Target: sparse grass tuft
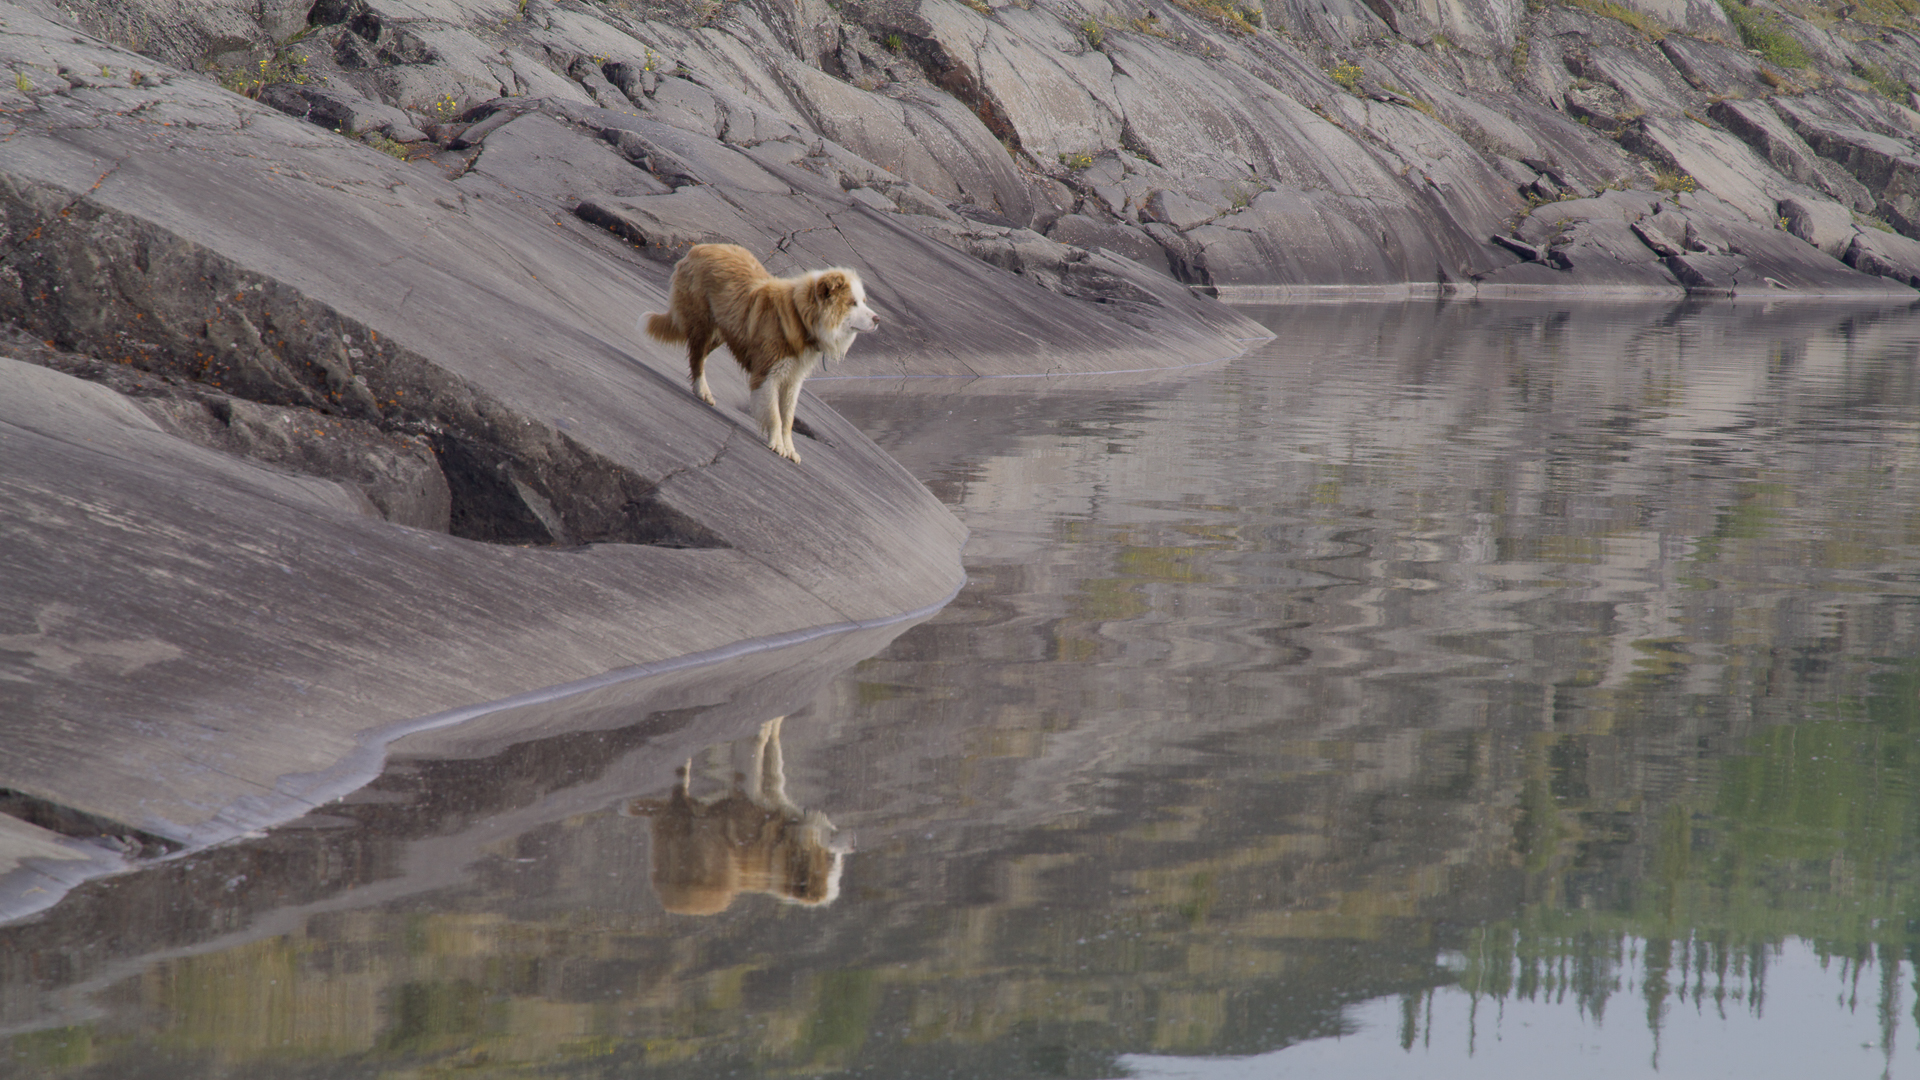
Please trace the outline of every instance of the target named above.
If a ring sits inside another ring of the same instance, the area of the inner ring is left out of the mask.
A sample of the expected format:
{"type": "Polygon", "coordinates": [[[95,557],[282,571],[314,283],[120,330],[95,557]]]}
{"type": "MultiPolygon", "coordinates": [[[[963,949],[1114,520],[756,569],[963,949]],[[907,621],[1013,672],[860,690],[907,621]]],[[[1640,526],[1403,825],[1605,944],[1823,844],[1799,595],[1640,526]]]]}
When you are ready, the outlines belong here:
{"type": "Polygon", "coordinates": [[[882,45],[890,52],[898,54],[904,50],[904,41],[899,33],[888,33],[882,40],[882,45]]]}
{"type": "Polygon", "coordinates": [[[27,76],[24,72],[16,71],[15,80],[16,89],[23,94],[29,94],[35,89],[35,85],[27,76]]]}
{"type": "Polygon", "coordinates": [[[1879,65],[1869,62],[1855,62],[1855,72],[1877,92],[1888,99],[1905,104],[1910,92],[1909,85],[1879,65]]]}
{"type": "Polygon", "coordinates": [[[276,83],[306,84],[309,80],[304,68],[308,60],[304,54],[279,51],[272,57],[260,60],[256,66],[244,67],[220,74],[220,83],[225,89],[256,100],[265,86],[276,83]]]}
{"type": "Polygon", "coordinates": [[[1232,33],[1244,36],[1256,33],[1261,17],[1258,8],[1246,8],[1230,0],[1171,0],[1177,5],[1223,27],[1232,33]]]}
{"type": "Polygon", "coordinates": [[[1654,187],[1656,191],[1678,194],[1692,193],[1697,190],[1697,181],[1689,174],[1656,165],[1653,167],[1654,177],[1654,187]]]}
{"type": "Polygon", "coordinates": [[[1720,5],[1745,45],[1758,53],[1769,62],[1782,68],[1803,69],[1811,66],[1812,61],[1802,46],[1782,26],[1777,15],[1755,11],[1736,0],[1719,0],[1720,5]]]}
{"type": "Polygon", "coordinates": [[[1061,165],[1071,170],[1079,170],[1089,168],[1093,163],[1093,156],[1087,152],[1073,153],[1061,152],[1058,156],[1061,165]]]}
{"type": "Polygon", "coordinates": [[[1361,81],[1365,73],[1360,65],[1349,63],[1342,63],[1328,70],[1327,74],[1330,79],[1349,93],[1358,93],[1361,81]]]}
{"type": "Polygon", "coordinates": [[[1081,21],[1079,28],[1090,47],[1097,50],[1101,47],[1103,36],[1103,31],[1099,22],[1090,16],[1081,21]]]}
{"type": "Polygon", "coordinates": [[[1848,0],[1845,6],[1848,10],[1844,17],[1847,22],[1900,29],[1910,29],[1920,14],[1920,3],[1915,0],[1848,0]]]}
{"type": "Polygon", "coordinates": [[[377,150],[403,161],[409,160],[410,151],[406,144],[400,142],[383,133],[373,132],[363,136],[363,142],[377,150]]]}
{"type": "Polygon", "coordinates": [[[1610,0],[1571,0],[1572,4],[1594,14],[1621,22],[1654,41],[1664,40],[1671,29],[1658,19],[1610,0]]]}

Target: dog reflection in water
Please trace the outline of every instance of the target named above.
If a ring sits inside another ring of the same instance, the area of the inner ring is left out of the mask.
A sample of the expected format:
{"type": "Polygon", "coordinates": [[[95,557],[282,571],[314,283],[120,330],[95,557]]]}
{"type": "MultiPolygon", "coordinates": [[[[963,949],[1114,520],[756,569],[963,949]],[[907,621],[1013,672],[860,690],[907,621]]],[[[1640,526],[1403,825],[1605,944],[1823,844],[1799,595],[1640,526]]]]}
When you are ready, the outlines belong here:
{"type": "Polygon", "coordinates": [[[622,808],[623,815],[651,817],[653,885],[666,911],[703,916],[722,912],[740,892],[768,893],[786,902],[814,906],[829,904],[837,897],[844,851],[827,843],[834,827],[821,811],[799,809],[786,796],[780,738],[783,716],[765,722],[754,741],[750,771],[736,772],[732,789],[722,797],[703,802],[690,792],[692,761],[679,770],[679,780],[669,799],[633,799],[622,808]]]}

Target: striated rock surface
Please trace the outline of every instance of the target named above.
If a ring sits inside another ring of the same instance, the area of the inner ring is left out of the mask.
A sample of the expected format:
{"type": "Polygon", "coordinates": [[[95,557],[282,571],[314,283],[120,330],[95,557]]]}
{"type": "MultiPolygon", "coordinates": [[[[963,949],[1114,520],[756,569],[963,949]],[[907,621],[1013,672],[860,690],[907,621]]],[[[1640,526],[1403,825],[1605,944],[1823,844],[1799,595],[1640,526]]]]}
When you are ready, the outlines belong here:
{"type": "MultiPolygon", "coordinates": [[[[1215,347],[1204,333],[1250,333],[1158,286],[1161,279],[1232,297],[1304,290],[1477,292],[1691,287],[1632,248],[1572,242],[1586,257],[1533,259],[1510,243],[1541,205],[1622,189],[1710,193],[1730,219],[1802,236],[1819,219],[1817,290],[1883,295],[1904,286],[1849,267],[1850,228],[1917,230],[1910,78],[1920,78],[1920,45],[1906,16],[1837,3],[1794,14],[1765,1],[1641,0],[1608,6],[1473,0],[1450,4],[1261,4],[1246,0],[1049,2],[669,0],[627,4],[537,0],[329,0],[192,8],[156,0],[115,0],[80,15],[84,29],[180,67],[201,70],[286,113],[456,172],[469,168],[553,212],[580,216],[666,264],[689,243],[726,236],[778,258],[849,260],[887,281],[931,258],[913,235],[1027,279],[1028,290],[989,275],[978,291],[1016,295],[1016,310],[995,320],[996,301],[912,312],[925,334],[878,340],[856,352],[847,373],[994,374],[976,359],[1002,343],[942,350],[946,337],[1036,317],[1094,353],[1155,351],[1083,316],[1092,293],[1075,266],[1102,250],[1152,274],[1112,265],[1115,303],[1140,305],[1126,325],[1176,340],[1168,356],[1095,368],[1182,361],[1215,347]],[[1029,229],[1061,245],[1041,250],[1004,232],[1029,229]],[[992,256],[1020,242],[1048,262],[992,256]],[[163,35],[138,31],[161,13],[172,21],[163,35]]],[[[1016,335],[1011,348],[1044,347],[1032,370],[1071,370],[1058,345],[1016,335]]],[[[947,291],[963,290],[951,266],[939,274],[947,291]]]]}
{"type": "Polygon", "coordinates": [[[1909,17],[1873,6],[1638,0],[1623,3],[1184,0],[217,0],[0,1],[0,297],[0,492],[0,685],[10,747],[0,788],[125,843],[79,847],[31,828],[0,830],[0,872],[64,881],[126,856],[219,839],[297,809],[384,727],[540,688],[928,610],[958,586],[959,528],[924,490],[813,396],[801,404],[803,467],[766,453],[744,417],[745,387],[723,363],[716,411],[687,394],[679,355],[640,338],[635,317],[662,306],[671,263],[693,242],[745,243],[779,273],[827,263],[859,268],[887,322],[821,380],[851,376],[966,378],[1170,369],[1232,355],[1265,331],[1213,299],[1332,295],[1746,295],[1912,301],[1920,279],[1920,40],[1909,17]]]}

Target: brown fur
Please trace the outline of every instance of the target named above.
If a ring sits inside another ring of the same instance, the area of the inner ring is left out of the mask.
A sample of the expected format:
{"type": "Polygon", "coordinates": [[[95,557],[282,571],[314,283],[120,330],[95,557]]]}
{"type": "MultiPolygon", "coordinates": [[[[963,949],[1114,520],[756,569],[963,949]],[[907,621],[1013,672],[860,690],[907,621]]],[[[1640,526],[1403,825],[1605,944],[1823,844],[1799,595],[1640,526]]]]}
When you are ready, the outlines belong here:
{"type": "Polygon", "coordinates": [[[842,358],[858,332],[877,328],[878,320],[865,301],[864,287],[855,271],[839,268],[807,272],[790,278],[775,278],[748,250],[732,244],[703,244],[692,247],[677,265],[672,278],[668,313],[645,316],[645,332],[660,342],[687,344],[690,386],[708,404],[716,404],[705,377],[705,358],[724,342],[748,376],[754,415],[770,448],[796,462],[800,460],[792,441],[795,402],[802,382],[819,361],[842,358]]]}
{"type": "Polygon", "coordinates": [[[734,788],[721,798],[704,801],[690,795],[691,763],[680,771],[678,783],[669,799],[634,799],[623,807],[624,814],[652,819],[652,882],[664,908],[673,913],[703,915],[725,910],[739,892],[767,893],[788,902],[814,906],[831,903],[837,896],[843,850],[828,845],[833,826],[821,812],[798,808],[786,797],[779,739],[783,716],[764,723],[754,743],[751,769],[736,775],[734,788]]]}

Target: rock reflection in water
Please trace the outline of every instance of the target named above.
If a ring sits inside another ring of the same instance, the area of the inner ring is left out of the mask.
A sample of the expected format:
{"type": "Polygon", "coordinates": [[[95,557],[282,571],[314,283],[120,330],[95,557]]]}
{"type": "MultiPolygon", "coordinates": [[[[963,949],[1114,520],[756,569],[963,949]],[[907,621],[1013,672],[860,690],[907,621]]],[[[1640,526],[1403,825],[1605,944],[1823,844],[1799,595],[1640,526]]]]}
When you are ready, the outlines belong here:
{"type": "Polygon", "coordinates": [[[0,929],[0,1072],[52,1078],[410,1076],[1019,1078],[1487,1075],[1920,1077],[1920,318],[1913,313],[1707,304],[1659,308],[1409,303],[1269,312],[1280,339],[1243,360],[1152,381],[821,390],[931,485],[970,527],[967,589],[939,616],[841,663],[749,673],[750,701],[708,685],[599,717],[518,718],[414,749],[368,790],[292,829],[81,890],[38,922],[0,929]],[[778,846],[818,808],[860,842],[833,904],[782,903],[778,846]],[[656,851],[652,831],[677,813],[686,835],[769,841],[743,876],[731,863],[680,898],[649,883],[662,866],[715,864],[656,851]]]}
{"type": "Polygon", "coordinates": [[[623,813],[651,818],[651,880],[664,909],[675,914],[710,915],[726,910],[740,892],[764,893],[789,902],[810,906],[830,904],[838,897],[844,850],[829,843],[834,827],[822,811],[795,806],[787,797],[780,737],[784,716],[767,721],[752,741],[748,767],[734,772],[726,795],[703,802],[692,795],[693,761],[682,767],[672,795],[665,799],[634,799],[623,805],[623,813]]]}

